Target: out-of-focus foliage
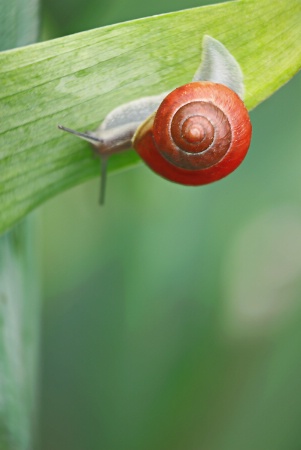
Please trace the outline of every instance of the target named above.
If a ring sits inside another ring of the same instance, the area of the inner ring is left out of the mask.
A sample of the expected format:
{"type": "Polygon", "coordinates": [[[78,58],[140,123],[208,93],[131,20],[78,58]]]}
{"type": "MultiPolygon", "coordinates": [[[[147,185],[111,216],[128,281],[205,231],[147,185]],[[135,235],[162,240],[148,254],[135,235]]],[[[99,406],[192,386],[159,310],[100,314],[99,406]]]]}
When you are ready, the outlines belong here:
{"type": "Polygon", "coordinates": [[[65,0],[63,3],[59,0],[48,1],[44,0],[44,9],[46,21],[46,27],[45,31],[49,34],[49,38],[56,36],[60,36],[116,23],[169,12],[206,5],[222,3],[222,0],[212,1],[187,0],[185,3],[183,0],[168,0],[160,1],[156,0],[149,2],[139,2],[136,0],[116,0],[108,1],[90,0],[85,3],[85,7],[83,7],[81,0],[65,0]]]}
{"type": "Polygon", "coordinates": [[[0,49],[1,51],[31,44],[38,40],[40,19],[39,8],[40,3],[39,0],[0,0],[0,49]]]}
{"type": "Polygon", "coordinates": [[[0,392],[1,396],[0,411],[0,450],[26,450],[32,448],[32,442],[33,420],[35,416],[37,395],[37,370],[38,322],[40,318],[39,298],[38,294],[39,280],[36,280],[35,247],[34,227],[31,228],[32,220],[27,220],[15,227],[11,232],[1,236],[0,241],[0,392]]]}
{"type": "MultiPolygon", "coordinates": [[[[41,415],[39,448],[46,450],[151,450],[300,450],[301,378],[301,203],[300,114],[301,74],[251,113],[254,132],[251,149],[243,165],[229,177],[212,185],[196,188],[178,186],[161,179],[142,166],[110,177],[106,208],[97,207],[98,180],[76,188],[52,200],[41,209],[44,240],[40,243],[45,257],[42,263],[46,301],[43,327],[41,415]]],[[[94,8],[85,3],[85,12],[73,11],[77,17],[90,11],[91,21],[100,16],[94,8]]],[[[124,11],[124,3],[112,2],[117,10],[124,11]]]]}
{"type": "MultiPolygon", "coordinates": [[[[33,438],[33,424],[36,410],[37,388],[37,372],[38,336],[40,313],[38,295],[39,282],[36,269],[35,234],[32,218],[28,218],[8,233],[0,236],[0,405],[0,450],[28,450],[32,448],[33,438]]],[[[0,0],[0,51],[19,46],[33,43],[37,37],[39,25],[38,0],[0,0]]],[[[2,125],[6,120],[6,116],[2,113],[1,120],[2,125]]],[[[5,170],[0,162],[0,171],[5,170]]],[[[3,206],[0,215],[3,213],[3,206]]]]}

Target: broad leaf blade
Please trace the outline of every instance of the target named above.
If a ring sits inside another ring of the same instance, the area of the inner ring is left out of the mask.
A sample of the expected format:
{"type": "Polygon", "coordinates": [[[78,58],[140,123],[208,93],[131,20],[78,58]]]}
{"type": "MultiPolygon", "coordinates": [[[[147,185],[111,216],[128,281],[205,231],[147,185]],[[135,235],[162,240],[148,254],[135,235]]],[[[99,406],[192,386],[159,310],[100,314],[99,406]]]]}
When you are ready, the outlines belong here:
{"type": "MultiPolygon", "coordinates": [[[[301,4],[299,0],[280,0],[273,2],[269,0],[243,0],[152,17],[93,30],[0,54],[0,96],[1,100],[0,149],[0,196],[1,202],[0,231],[4,231],[44,200],[63,190],[99,173],[99,164],[91,155],[88,144],[60,132],[57,128],[58,123],[80,130],[95,128],[110,110],[120,104],[143,95],[151,95],[159,93],[190,81],[199,63],[203,35],[207,34],[220,40],[238,60],[244,73],[246,93],[245,101],[248,108],[253,108],[284,84],[301,68],[301,4]]],[[[133,151],[114,156],[110,161],[109,168],[115,170],[136,163],[139,159],[133,151]]]]}

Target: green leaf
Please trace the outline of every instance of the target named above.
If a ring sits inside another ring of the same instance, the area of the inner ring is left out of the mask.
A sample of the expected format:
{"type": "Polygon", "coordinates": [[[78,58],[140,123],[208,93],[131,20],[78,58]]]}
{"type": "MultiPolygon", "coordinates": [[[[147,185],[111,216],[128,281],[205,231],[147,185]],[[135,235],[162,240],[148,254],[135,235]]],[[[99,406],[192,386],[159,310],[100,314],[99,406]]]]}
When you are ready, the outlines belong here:
{"type": "MultiPolygon", "coordinates": [[[[60,132],[57,128],[58,123],[80,130],[94,129],[109,111],[118,105],[141,96],[159,93],[190,81],[199,63],[203,35],[207,34],[221,41],[237,59],[243,70],[246,90],[245,101],[248,108],[253,108],[287,82],[301,68],[301,0],[242,0],[212,6],[197,8],[110,26],[6,52],[0,54],[0,95],[1,99],[0,152],[1,163],[0,180],[0,195],[1,203],[0,232],[4,231],[36,206],[54,194],[99,174],[99,163],[92,156],[88,144],[60,132]]],[[[139,158],[131,151],[111,157],[108,168],[115,170],[136,163],[139,158]]]]}
{"type": "MultiPolygon", "coordinates": [[[[34,217],[30,216],[19,225],[0,237],[0,389],[0,450],[27,450],[32,448],[33,438],[33,424],[36,413],[37,365],[39,334],[39,286],[37,274],[36,254],[34,217]]],[[[0,48],[5,49],[31,43],[36,39],[39,27],[38,0],[0,0],[0,48]]],[[[7,164],[1,162],[1,192],[3,188],[2,177],[7,169],[7,164]]],[[[7,113],[3,109],[1,118],[3,124],[7,113]]],[[[1,109],[6,105],[2,101],[1,109]]]]}
{"type": "Polygon", "coordinates": [[[0,0],[0,49],[5,50],[30,44],[37,41],[39,30],[39,0],[0,0]]]}
{"type": "Polygon", "coordinates": [[[37,367],[37,348],[39,340],[39,302],[37,276],[35,259],[36,255],[35,235],[36,231],[34,224],[33,217],[26,220],[0,238],[0,380],[0,391],[1,395],[0,414],[0,450],[23,450],[30,449],[32,444],[32,427],[36,409],[37,367]]]}

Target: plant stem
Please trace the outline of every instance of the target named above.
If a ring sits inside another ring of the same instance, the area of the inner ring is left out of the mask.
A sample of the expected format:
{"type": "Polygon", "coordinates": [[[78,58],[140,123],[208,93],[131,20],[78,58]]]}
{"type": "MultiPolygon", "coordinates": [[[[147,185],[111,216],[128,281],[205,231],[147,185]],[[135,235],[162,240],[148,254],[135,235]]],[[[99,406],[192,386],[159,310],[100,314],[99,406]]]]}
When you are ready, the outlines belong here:
{"type": "Polygon", "coordinates": [[[34,231],[33,217],[29,217],[11,231],[1,237],[0,242],[0,395],[1,399],[0,406],[0,450],[26,450],[32,448],[32,422],[35,402],[38,335],[38,321],[39,315],[37,279],[35,270],[34,231]]]}

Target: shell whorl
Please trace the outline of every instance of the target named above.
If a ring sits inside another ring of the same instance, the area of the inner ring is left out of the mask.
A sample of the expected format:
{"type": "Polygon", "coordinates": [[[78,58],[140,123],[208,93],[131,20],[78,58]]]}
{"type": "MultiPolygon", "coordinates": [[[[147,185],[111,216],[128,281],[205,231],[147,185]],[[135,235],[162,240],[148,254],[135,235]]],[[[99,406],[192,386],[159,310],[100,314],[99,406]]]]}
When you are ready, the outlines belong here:
{"type": "Polygon", "coordinates": [[[153,130],[154,140],[158,150],[165,159],[176,166],[189,170],[196,170],[208,168],[218,163],[225,155],[231,146],[232,136],[231,124],[226,114],[218,103],[214,104],[212,98],[207,99],[199,95],[197,87],[198,83],[189,83],[191,84],[179,88],[174,91],[163,101],[158,110],[155,118],[153,130]],[[162,130],[162,120],[165,123],[164,130],[162,130]],[[196,97],[191,100],[194,95],[196,97]],[[175,95],[177,98],[175,102],[175,95]]]}
{"type": "Polygon", "coordinates": [[[238,167],[246,155],[250,144],[252,128],[248,112],[241,98],[233,91],[224,85],[211,82],[192,82],[176,89],[167,95],[160,105],[156,113],[150,116],[138,129],[133,139],[133,146],[149,167],[162,176],[177,183],[189,185],[198,185],[210,183],[226,176],[238,167]]]}

